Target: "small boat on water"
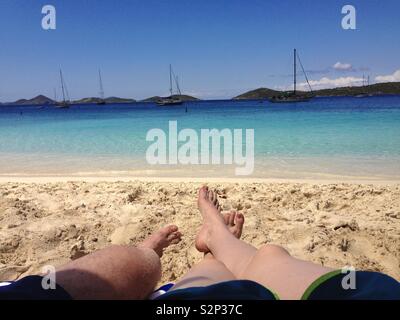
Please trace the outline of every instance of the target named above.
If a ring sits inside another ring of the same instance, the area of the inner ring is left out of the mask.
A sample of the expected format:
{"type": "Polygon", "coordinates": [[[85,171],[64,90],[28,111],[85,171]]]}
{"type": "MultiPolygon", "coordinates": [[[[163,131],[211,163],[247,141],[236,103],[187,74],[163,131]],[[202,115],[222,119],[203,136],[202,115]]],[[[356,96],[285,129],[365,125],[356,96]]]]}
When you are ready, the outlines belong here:
{"type": "Polygon", "coordinates": [[[60,68],[59,73],[60,71],[60,77],[62,92],[63,100],[61,101],[56,101],[56,105],[55,103],[56,108],[69,108],[70,104],[68,100],[66,100],[66,86],[63,77],[62,71],[60,68]]]}
{"type": "Polygon", "coordinates": [[[61,108],[59,109],[64,108],[69,108],[70,106],[71,105],[67,102],[57,102],[56,104],[56,108],[61,108]]]}
{"type": "MultiPolygon", "coordinates": [[[[365,87],[365,83],[366,81],[365,76],[363,73],[362,87],[363,91],[360,93],[354,96],[356,98],[362,98],[369,97],[372,95],[368,93],[365,87]]],[[[370,82],[370,78],[368,75],[367,85],[369,88],[370,82]]]]}
{"type": "Polygon", "coordinates": [[[162,98],[156,102],[157,105],[162,106],[180,105],[184,102],[181,99],[173,97],[165,97],[163,98],[162,98]]]}
{"type": "Polygon", "coordinates": [[[314,96],[311,86],[300,59],[297,53],[296,49],[294,49],[294,76],[293,81],[294,79],[293,91],[284,92],[284,93],[278,96],[274,96],[269,99],[270,102],[275,103],[288,103],[303,102],[307,102],[313,98],[314,96]],[[308,85],[310,89],[310,93],[303,93],[305,92],[300,93],[296,90],[297,78],[297,59],[298,59],[305,77],[308,85]]]}
{"type": "Polygon", "coordinates": [[[274,103],[282,103],[301,102],[308,102],[313,97],[309,96],[301,96],[294,94],[287,93],[279,96],[274,96],[270,98],[270,101],[274,103]]]}
{"type": "Polygon", "coordinates": [[[182,94],[181,93],[177,76],[173,72],[171,64],[170,64],[169,68],[170,86],[170,96],[168,97],[163,97],[159,99],[156,103],[156,104],[160,106],[165,106],[180,105],[184,102],[178,97],[182,94]],[[175,82],[177,95],[174,95],[173,90],[173,82],[175,82]]]}
{"type": "Polygon", "coordinates": [[[100,99],[97,103],[97,105],[105,105],[106,103],[106,102],[104,98],[104,92],[102,80],[100,68],[98,72],[99,74],[99,86],[100,92],[99,90],[100,99]]]}

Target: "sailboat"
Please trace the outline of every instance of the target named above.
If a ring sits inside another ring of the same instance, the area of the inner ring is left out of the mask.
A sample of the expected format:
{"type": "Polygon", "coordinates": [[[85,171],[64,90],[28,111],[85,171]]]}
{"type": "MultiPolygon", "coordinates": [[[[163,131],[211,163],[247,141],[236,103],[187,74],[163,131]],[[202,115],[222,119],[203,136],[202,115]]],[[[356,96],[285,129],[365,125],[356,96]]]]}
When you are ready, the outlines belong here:
{"type": "Polygon", "coordinates": [[[63,77],[62,71],[60,68],[59,73],[60,73],[60,77],[62,92],[63,100],[59,102],[56,102],[56,107],[59,108],[69,108],[70,104],[69,101],[66,100],[66,93],[65,95],[66,88],[65,83],[63,77]]]}
{"type": "Polygon", "coordinates": [[[102,80],[100,68],[98,72],[99,74],[99,84],[100,92],[99,90],[100,100],[96,103],[99,105],[105,105],[106,103],[105,99],[104,98],[104,92],[102,80]]]}
{"type": "MultiPolygon", "coordinates": [[[[371,96],[367,93],[367,91],[365,86],[366,78],[365,80],[365,76],[363,73],[362,88],[362,92],[358,93],[360,94],[355,95],[356,98],[362,98],[371,96]]],[[[369,88],[370,82],[370,78],[368,75],[367,85],[369,88]]]]}
{"type": "Polygon", "coordinates": [[[179,97],[181,94],[177,76],[174,75],[171,64],[170,64],[169,68],[170,74],[169,72],[170,84],[170,96],[168,97],[161,98],[155,103],[160,106],[164,106],[179,105],[183,103],[183,102],[179,97]],[[175,82],[176,87],[178,96],[174,96],[173,91],[173,82],[175,82]]]}
{"type": "Polygon", "coordinates": [[[293,91],[291,92],[287,92],[281,95],[271,97],[269,100],[274,103],[285,103],[302,102],[306,102],[310,100],[310,99],[314,97],[312,89],[300,59],[297,53],[297,49],[294,49],[294,82],[293,91]],[[297,59],[299,60],[300,64],[308,85],[310,89],[310,93],[308,94],[303,94],[305,93],[300,94],[296,91],[297,77],[297,59]]]}

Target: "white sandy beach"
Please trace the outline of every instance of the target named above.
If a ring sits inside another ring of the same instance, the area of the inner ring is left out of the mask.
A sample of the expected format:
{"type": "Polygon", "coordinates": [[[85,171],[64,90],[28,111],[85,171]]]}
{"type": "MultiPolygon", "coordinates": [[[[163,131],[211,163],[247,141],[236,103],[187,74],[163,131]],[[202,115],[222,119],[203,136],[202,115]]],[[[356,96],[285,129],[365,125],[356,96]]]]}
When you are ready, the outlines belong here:
{"type": "Polygon", "coordinates": [[[268,243],[284,245],[294,256],[337,268],[351,265],[359,269],[380,271],[400,280],[400,183],[382,181],[342,183],[335,181],[244,180],[215,179],[165,178],[143,178],[132,181],[123,178],[79,177],[3,177],[0,181],[0,280],[10,280],[39,272],[44,265],[58,265],[111,244],[135,244],[160,227],[172,223],[178,225],[184,235],[181,243],[169,248],[163,256],[163,282],[174,281],[185,273],[202,256],[194,249],[194,237],[202,221],[196,207],[197,190],[206,180],[211,188],[217,188],[224,211],[234,209],[244,213],[246,220],[243,239],[258,247],[268,243]]]}

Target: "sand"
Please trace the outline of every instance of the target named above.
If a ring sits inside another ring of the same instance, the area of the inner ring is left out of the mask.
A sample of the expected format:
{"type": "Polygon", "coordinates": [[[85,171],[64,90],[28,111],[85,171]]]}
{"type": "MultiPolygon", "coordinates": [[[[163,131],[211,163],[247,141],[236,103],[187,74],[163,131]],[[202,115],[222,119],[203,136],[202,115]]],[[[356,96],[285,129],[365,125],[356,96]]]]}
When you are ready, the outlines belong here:
{"type": "MultiPolygon", "coordinates": [[[[36,178],[35,182],[0,182],[0,280],[12,280],[40,272],[44,265],[58,265],[112,244],[135,244],[160,227],[172,223],[178,225],[183,234],[182,242],[167,249],[162,259],[163,271],[162,282],[175,281],[202,257],[194,247],[194,237],[202,222],[196,204],[197,190],[203,183],[190,181],[107,181],[103,182],[95,181],[47,181],[36,178]]],[[[400,280],[400,184],[380,184],[265,182],[244,182],[236,183],[225,181],[218,182],[213,180],[208,186],[217,189],[224,210],[234,209],[244,213],[246,221],[242,239],[258,247],[270,243],[282,245],[294,256],[332,267],[353,266],[357,269],[380,271],[400,280]]]]}

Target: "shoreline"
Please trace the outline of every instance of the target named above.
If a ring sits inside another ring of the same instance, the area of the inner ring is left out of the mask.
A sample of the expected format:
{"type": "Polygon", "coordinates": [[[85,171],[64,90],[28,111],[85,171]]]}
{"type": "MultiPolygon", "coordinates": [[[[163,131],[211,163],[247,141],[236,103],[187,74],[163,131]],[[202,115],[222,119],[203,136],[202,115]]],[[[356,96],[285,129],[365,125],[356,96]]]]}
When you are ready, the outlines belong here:
{"type": "Polygon", "coordinates": [[[71,182],[152,182],[191,183],[238,183],[249,184],[253,183],[270,184],[276,183],[285,184],[313,184],[318,185],[341,184],[376,185],[400,185],[400,180],[395,179],[390,180],[375,178],[358,179],[351,177],[340,177],[328,179],[310,178],[258,178],[236,177],[195,177],[177,176],[173,177],[159,176],[111,176],[103,175],[94,176],[66,175],[0,175],[0,183],[48,183],[71,182]]]}

